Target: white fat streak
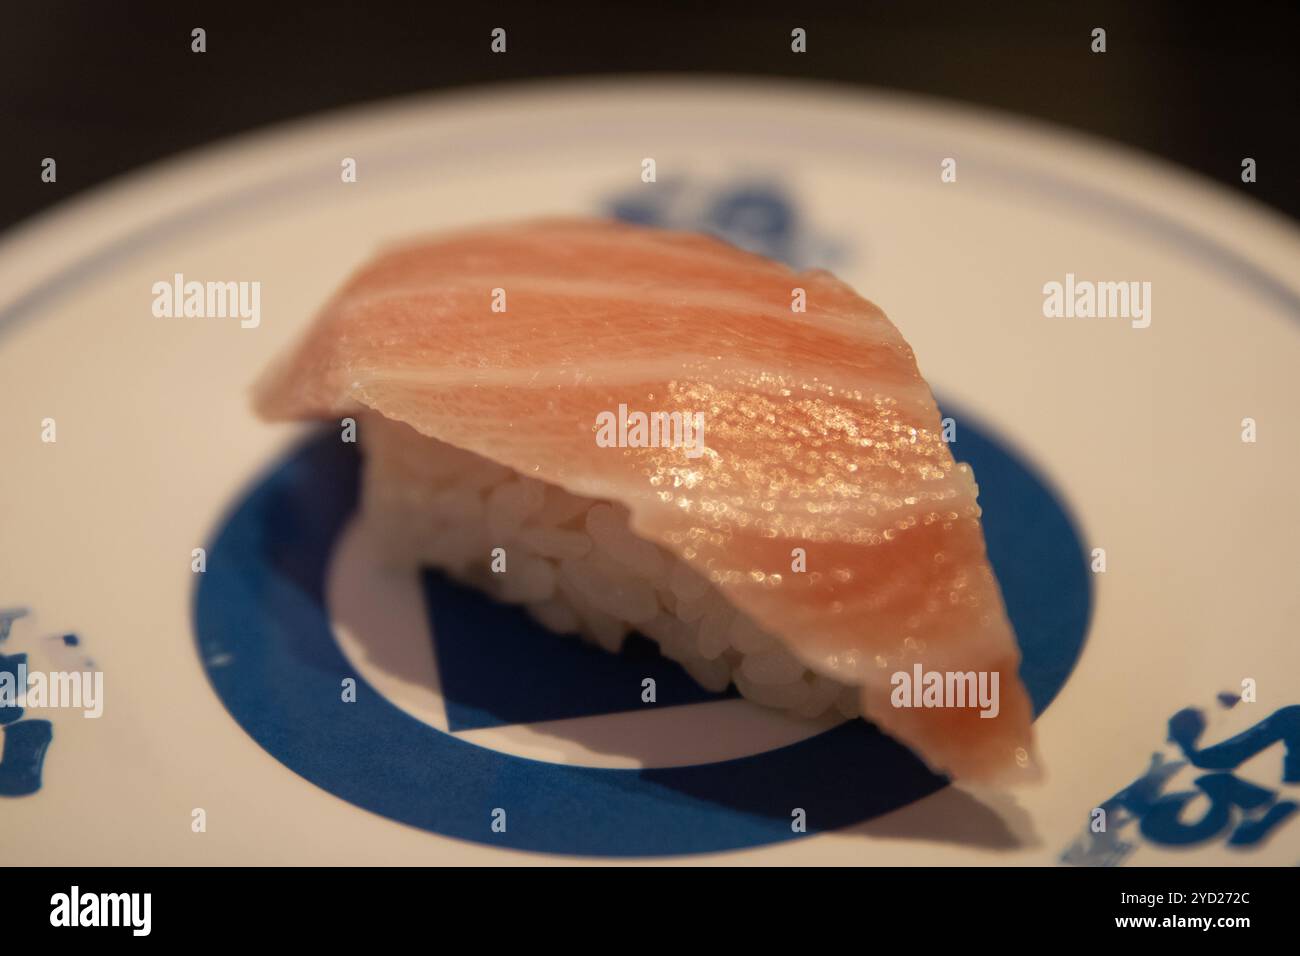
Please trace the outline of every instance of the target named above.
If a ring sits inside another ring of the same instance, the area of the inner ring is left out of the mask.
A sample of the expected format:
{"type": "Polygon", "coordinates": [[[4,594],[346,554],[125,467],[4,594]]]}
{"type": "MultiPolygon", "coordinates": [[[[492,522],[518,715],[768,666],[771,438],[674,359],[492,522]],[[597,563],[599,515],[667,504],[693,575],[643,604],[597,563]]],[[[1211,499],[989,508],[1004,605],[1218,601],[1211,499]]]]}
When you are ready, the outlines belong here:
{"type": "Polygon", "coordinates": [[[892,528],[904,534],[907,529],[897,528],[898,522],[934,512],[945,513],[965,506],[966,502],[975,498],[973,481],[954,467],[946,476],[927,481],[915,487],[916,494],[904,495],[898,505],[870,501],[865,492],[856,497],[832,500],[813,499],[817,504],[843,506],[843,510],[813,514],[807,508],[810,499],[802,498],[796,501],[773,499],[773,510],[763,512],[764,517],[786,516],[814,520],[825,530],[835,531],[847,526],[855,530],[870,529],[883,532],[892,528]],[[949,498],[939,496],[954,490],[956,495],[949,498]],[[875,508],[874,515],[866,513],[869,508],[875,508]]]}
{"type": "Polygon", "coordinates": [[[484,227],[457,235],[442,234],[430,236],[423,242],[406,242],[386,246],[382,251],[387,254],[408,252],[429,245],[431,254],[454,255],[456,243],[492,236],[501,236],[507,241],[550,250],[561,240],[580,246],[595,247],[603,251],[616,244],[623,250],[637,250],[653,254],[662,260],[698,265],[701,260],[714,261],[738,270],[762,271],[775,276],[795,275],[787,266],[706,235],[676,230],[647,229],[616,223],[595,223],[588,221],[551,219],[522,224],[512,223],[484,227]]]}
{"type": "MultiPolygon", "coordinates": [[[[667,310],[689,306],[730,312],[741,318],[761,317],[841,334],[855,342],[891,345],[903,340],[881,312],[875,309],[847,312],[818,306],[807,313],[792,312],[788,307],[733,289],[687,282],[671,285],[661,282],[620,282],[601,279],[569,278],[522,273],[480,275],[457,273],[441,281],[389,286],[385,289],[349,295],[339,306],[345,310],[360,309],[394,300],[421,295],[445,295],[451,291],[477,293],[499,286],[510,291],[523,290],[573,298],[635,298],[637,302],[655,305],[667,310]],[[878,334],[887,329],[898,342],[888,342],[878,334]]],[[[807,281],[806,277],[791,274],[791,281],[807,281]]]]}
{"type": "Polygon", "coordinates": [[[384,369],[358,374],[355,378],[356,385],[362,388],[378,385],[393,384],[437,388],[449,388],[481,385],[541,387],[552,387],[562,385],[620,385],[663,382],[683,377],[689,373],[691,364],[707,365],[715,361],[710,356],[685,354],[676,358],[629,362],[625,360],[608,360],[584,362],[581,366],[568,363],[513,368],[491,367],[464,368],[452,366],[384,369]]]}

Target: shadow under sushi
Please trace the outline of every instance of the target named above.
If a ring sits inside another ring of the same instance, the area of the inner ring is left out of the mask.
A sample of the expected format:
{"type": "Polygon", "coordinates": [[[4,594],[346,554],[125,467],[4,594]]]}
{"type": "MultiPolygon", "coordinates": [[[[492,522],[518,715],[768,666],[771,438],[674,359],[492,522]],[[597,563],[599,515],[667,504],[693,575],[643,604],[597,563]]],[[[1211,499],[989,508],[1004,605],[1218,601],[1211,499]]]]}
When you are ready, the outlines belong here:
{"type": "Polygon", "coordinates": [[[374,577],[356,590],[368,596],[334,606],[335,624],[347,629],[353,660],[361,655],[372,683],[379,674],[423,686],[425,705],[409,694],[406,704],[413,714],[433,700],[444,709],[440,719],[427,720],[466,742],[562,766],[574,762],[602,773],[624,775],[627,786],[648,791],[670,819],[677,808],[703,809],[724,830],[737,819],[765,821],[769,841],[799,836],[795,821],[806,821],[806,833],[833,830],[886,839],[914,839],[1006,850],[1022,845],[1027,825],[1022,812],[1010,823],[1001,814],[1018,812],[1014,803],[982,802],[929,771],[910,751],[861,720],[800,720],[739,699],[733,689],[721,695],[705,691],[643,636],[631,634],[622,653],[610,654],[573,636],[546,631],[519,609],[497,603],[435,571],[424,571],[418,582],[426,627],[411,623],[394,593],[374,577]],[[654,680],[654,701],[645,699],[646,680],[654,680]],[[412,650],[430,636],[433,648],[412,650]]]}

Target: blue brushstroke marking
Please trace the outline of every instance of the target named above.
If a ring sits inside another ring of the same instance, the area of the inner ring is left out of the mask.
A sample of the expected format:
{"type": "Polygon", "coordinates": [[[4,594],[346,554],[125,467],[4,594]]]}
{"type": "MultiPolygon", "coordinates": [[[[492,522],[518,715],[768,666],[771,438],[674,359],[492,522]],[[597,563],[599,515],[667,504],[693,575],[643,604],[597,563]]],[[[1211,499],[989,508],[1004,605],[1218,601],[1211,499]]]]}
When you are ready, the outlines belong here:
{"type": "MultiPolygon", "coordinates": [[[[356,507],[359,467],[356,449],[328,430],[301,447],[242,496],[209,545],[209,570],[196,581],[194,621],[198,650],[213,688],[237,722],[279,761],[337,797],[400,822],[461,839],[534,851],[609,856],[681,854],[757,846],[798,837],[790,829],[791,807],[807,810],[810,833],[841,828],[904,806],[947,785],[908,750],[863,721],[850,721],[820,735],[764,753],[712,764],[640,770],[565,766],[498,753],[440,732],[398,709],[354,672],[333,638],[324,592],[332,547],[356,507]],[[495,835],[488,827],[494,806],[508,810],[508,831],[495,835]],[[341,703],[341,681],[357,680],[357,702],[341,703]]],[[[990,554],[1026,655],[1022,671],[1039,712],[1059,690],[1082,648],[1090,609],[1091,581],[1081,540],[1055,498],[1028,469],[960,414],[958,454],[980,473],[990,554]]],[[[635,699],[646,666],[677,668],[633,648],[625,656],[589,652],[574,639],[552,634],[516,612],[427,575],[425,579],[448,706],[472,726],[550,719],[560,708],[554,697],[535,694],[537,676],[583,688],[579,703],[564,706],[569,717],[626,709],[622,693],[615,701],[600,682],[619,681],[635,699]],[[526,642],[538,642],[556,654],[529,651],[526,642]],[[493,681],[512,691],[497,694],[493,681]]],[[[686,695],[683,674],[668,679],[686,695]]]]}
{"type": "Polygon", "coordinates": [[[30,795],[41,789],[44,762],[53,734],[51,722],[43,719],[30,719],[5,726],[3,751],[0,755],[0,796],[10,797],[30,795]]]}
{"type": "Polygon", "coordinates": [[[830,268],[843,258],[847,243],[817,235],[801,217],[796,201],[776,179],[762,179],[722,184],[713,189],[696,188],[679,178],[658,182],[653,190],[635,189],[616,196],[605,203],[607,214],[631,224],[712,234],[748,251],[781,261],[797,270],[815,266],[830,268]]]}
{"type": "Polygon", "coordinates": [[[1198,741],[1205,728],[1205,718],[1201,711],[1189,707],[1170,717],[1168,727],[1168,740],[1178,746],[1190,764],[1200,769],[1211,770],[1230,770],[1279,742],[1285,745],[1282,781],[1288,783],[1300,783],[1300,704],[1279,709],[1247,730],[1215,745],[1201,748],[1198,741]]]}
{"type": "Polygon", "coordinates": [[[17,702],[17,695],[22,689],[17,686],[20,667],[26,665],[28,655],[24,653],[9,655],[0,654],[0,678],[8,678],[3,682],[14,688],[14,694],[12,700],[7,693],[0,698],[0,726],[8,725],[18,721],[22,718],[24,710],[17,702]]]}
{"type": "Polygon", "coordinates": [[[1174,714],[1168,722],[1168,740],[1179,748],[1185,759],[1170,761],[1155,753],[1147,772],[1101,805],[1107,816],[1107,831],[1085,834],[1062,854],[1062,862],[1084,865],[1115,865],[1136,849],[1136,844],[1122,840],[1120,833],[1135,821],[1143,838],[1165,847],[1187,847],[1223,837],[1227,845],[1241,848],[1259,846],[1300,809],[1296,801],[1279,799],[1280,793],[1241,779],[1229,772],[1278,742],[1284,745],[1282,783],[1300,783],[1300,705],[1284,706],[1245,731],[1215,745],[1200,747],[1198,742],[1207,725],[1202,711],[1188,707],[1174,714]],[[1162,793],[1169,780],[1186,766],[1213,771],[1191,781],[1195,789],[1162,793]],[[1209,806],[1198,820],[1187,822],[1182,818],[1185,807],[1198,797],[1208,798],[1209,806]]]}
{"type": "Polygon", "coordinates": [[[62,638],[63,643],[67,646],[78,646],[80,642],[76,634],[65,634],[62,638]]]}
{"type": "Polygon", "coordinates": [[[15,621],[28,615],[29,609],[21,607],[17,608],[0,609],[0,644],[2,644],[8,639],[12,626],[15,621]]]}
{"type": "MultiPolygon", "coordinates": [[[[0,727],[4,728],[3,749],[0,753],[0,796],[24,796],[38,791],[42,785],[42,774],[45,757],[53,735],[51,722],[41,719],[23,719],[24,710],[17,703],[0,699],[0,727]]],[[[18,690],[19,667],[27,664],[27,654],[20,653],[11,655],[0,654],[0,675],[7,675],[13,687],[18,690]]],[[[0,644],[8,639],[13,622],[27,614],[27,608],[0,610],[0,644]]]]}
{"type": "Polygon", "coordinates": [[[1231,709],[1241,702],[1241,694],[1232,692],[1222,692],[1217,695],[1217,699],[1220,705],[1226,709],[1231,709]]]}
{"type": "Polygon", "coordinates": [[[1229,773],[1214,773],[1198,777],[1193,783],[1197,789],[1172,793],[1156,801],[1140,818],[1140,832],[1148,841],[1167,846],[1186,846],[1206,842],[1231,830],[1227,837],[1228,845],[1249,846],[1260,843],[1296,810],[1297,804],[1292,801],[1277,801],[1277,793],[1240,779],[1229,773]],[[1187,824],[1180,818],[1184,807],[1198,796],[1209,797],[1210,805],[1201,819],[1187,824]],[[1241,817],[1235,810],[1244,811],[1247,816],[1232,830],[1232,824],[1241,817]]]}

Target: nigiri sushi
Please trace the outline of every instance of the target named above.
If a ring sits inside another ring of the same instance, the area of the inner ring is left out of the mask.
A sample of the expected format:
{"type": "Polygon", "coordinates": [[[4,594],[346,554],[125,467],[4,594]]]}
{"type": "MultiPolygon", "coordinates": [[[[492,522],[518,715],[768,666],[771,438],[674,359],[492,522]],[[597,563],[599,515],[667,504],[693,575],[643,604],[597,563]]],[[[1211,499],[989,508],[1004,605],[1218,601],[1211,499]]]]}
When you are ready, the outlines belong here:
{"type": "Polygon", "coordinates": [[[1029,698],[1018,676],[1019,652],[985,548],[974,476],[942,439],[939,409],[908,345],[883,312],[826,271],[800,272],[706,236],[587,219],[550,219],[453,232],[388,248],[349,279],[292,349],[255,386],[255,408],[270,421],[355,416],[365,458],[361,508],[394,563],[437,567],[505,601],[521,604],[548,629],[579,634],[614,652],[633,629],[647,636],[707,689],[735,686],[747,699],[809,718],[834,708],[848,718],[863,716],[919,754],[934,770],[974,781],[1012,782],[1035,775],[1029,698]]]}

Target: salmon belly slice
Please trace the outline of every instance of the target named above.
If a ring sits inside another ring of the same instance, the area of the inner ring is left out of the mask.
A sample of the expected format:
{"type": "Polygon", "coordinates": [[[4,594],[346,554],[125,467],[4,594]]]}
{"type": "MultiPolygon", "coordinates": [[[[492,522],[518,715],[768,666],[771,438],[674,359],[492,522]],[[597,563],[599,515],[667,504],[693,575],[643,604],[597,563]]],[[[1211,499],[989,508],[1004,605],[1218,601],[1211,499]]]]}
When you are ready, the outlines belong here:
{"type": "Polygon", "coordinates": [[[908,345],[883,312],[826,271],[799,272],[708,237],[596,220],[542,220],[435,236],[385,250],[346,282],[295,346],[266,372],[256,388],[256,407],[269,420],[357,416],[367,452],[366,499],[417,557],[424,553],[509,598],[530,602],[558,628],[601,634],[607,617],[662,638],[705,684],[734,680],[748,695],[810,714],[831,698],[846,713],[859,712],[942,772],[972,780],[1010,782],[1035,776],[1030,702],[1018,675],[1019,652],[985,548],[974,477],[942,441],[939,409],[908,345]],[[494,533],[536,545],[519,557],[523,573],[489,574],[494,533]],[[996,706],[958,705],[951,692],[974,684],[997,690],[996,706]],[[454,527],[468,545],[454,560],[436,529],[454,527]],[[638,413],[657,416],[658,440],[636,427],[638,413]],[[731,639],[715,634],[725,614],[731,639]]]}

